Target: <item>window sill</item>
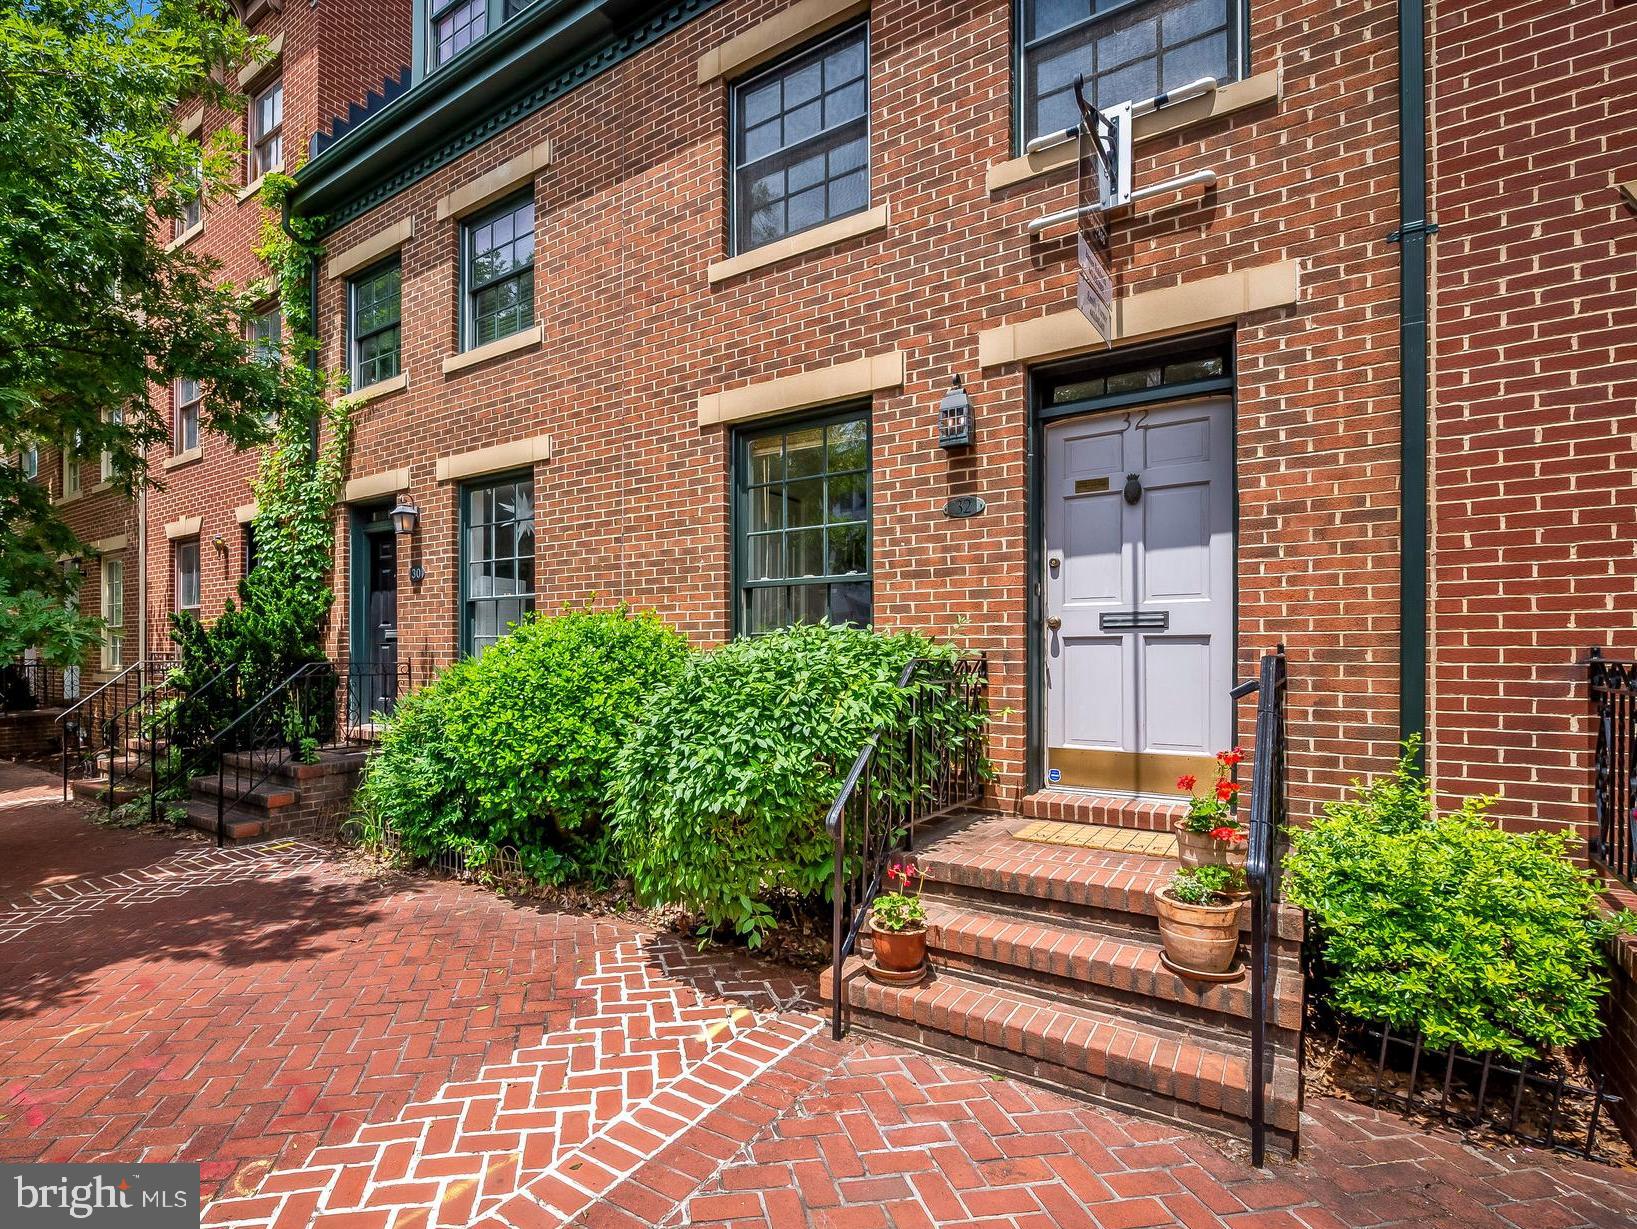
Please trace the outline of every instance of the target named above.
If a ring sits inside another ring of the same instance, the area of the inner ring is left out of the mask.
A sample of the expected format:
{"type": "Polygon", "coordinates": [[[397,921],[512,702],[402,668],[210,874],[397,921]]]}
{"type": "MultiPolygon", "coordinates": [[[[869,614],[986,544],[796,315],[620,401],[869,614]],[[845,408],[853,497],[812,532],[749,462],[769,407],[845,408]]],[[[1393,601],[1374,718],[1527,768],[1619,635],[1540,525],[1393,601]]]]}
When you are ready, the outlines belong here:
{"type": "Polygon", "coordinates": [[[63,506],[77,501],[83,498],[85,493],[83,489],[72,493],[60,495],[53,500],[54,506],[63,506]]]}
{"type": "Polygon", "coordinates": [[[707,281],[712,285],[814,250],[887,228],[890,219],[888,204],[882,205],[799,233],[730,258],[712,263],[707,270],[707,281]]]}
{"type": "Polygon", "coordinates": [[[90,490],[90,494],[99,494],[114,489],[114,482],[110,479],[95,484],[90,490]]]}
{"type": "Polygon", "coordinates": [[[162,467],[165,471],[173,470],[198,461],[202,460],[203,452],[201,445],[174,455],[163,460],[162,467]]]}
{"type": "MultiPolygon", "coordinates": [[[[1210,94],[1138,117],[1133,123],[1133,141],[1137,144],[1271,101],[1276,103],[1280,96],[1279,73],[1272,71],[1226,84],[1210,94]]],[[[1077,142],[1067,141],[1032,154],[989,165],[987,173],[987,190],[993,193],[1074,165],[1077,161],[1077,142]]]]}
{"type": "Polygon", "coordinates": [[[397,376],[371,384],[345,394],[345,399],[357,406],[407,390],[409,386],[409,377],[407,372],[402,372],[397,376]]]}
{"type": "Polygon", "coordinates": [[[171,252],[188,245],[194,239],[204,232],[204,220],[200,221],[176,237],[166,245],[165,252],[171,252]]]}
{"type": "Polygon", "coordinates": [[[506,355],[536,348],[543,343],[543,324],[537,324],[531,328],[472,349],[445,357],[442,362],[442,371],[446,376],[506,355]]]}
{"type": "Polygon", "coordinates": [[[257,177],[236,193],[236,200],[242,204],[261,192],[267,174],[276,174],[283,173],[284,168],[281,164],[257,177]]]}

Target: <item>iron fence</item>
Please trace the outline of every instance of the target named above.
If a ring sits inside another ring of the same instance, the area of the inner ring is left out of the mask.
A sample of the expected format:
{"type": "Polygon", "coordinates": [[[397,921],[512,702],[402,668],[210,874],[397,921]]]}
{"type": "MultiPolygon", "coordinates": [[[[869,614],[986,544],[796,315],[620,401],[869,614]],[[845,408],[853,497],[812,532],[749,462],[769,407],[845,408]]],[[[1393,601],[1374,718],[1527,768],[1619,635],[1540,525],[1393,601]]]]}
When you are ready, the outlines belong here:
{"type": "Polygon", "coordinates": [[[1532,1060],[1515,1061],[1494,1055],[1474,1056],[1455,1044],[1442,1050],[1428,1049],[1423,1033],[1398,1031],[1387,1025],[1345,1021],[1340,1030],[1342,1043],[1372,1059],[1374,1078],[1368,1095],[1372,1106],[1384,1103],[1409,1116],[1424,1114],[1463,1131],[1485,1130],[1527,1143],[1595,1160],[1610,1159],[1598,1151],[1598,1136],[1611,1125],[1610,1109],[1623,1099],[1607,1090],[1604,1073],[1587,1063],[1585,1079],[1573,1078],[1566,1064],[1532,1060]],[[1389,1086],[1389,1073],[1397,1073],[1405,1080],[1401,1089],[1389,1086]]]}
{"type": "Polygon", "coordinates": [[[1607,658],[1594,646],[1589,656],[1590,690],[1598,722],[1594,766],[1594,794],[1596,830],[1590,841],[1590,858],[1626,884],[1637,888],[1633,867],[1637,865],[1637,836],[1634,832],[1633,815],[1637,800],[1637,661],[1607,658]]]}
{"type": "Polygon", "coordinates": [[[896,719],[872,733],[854,760],[839,795],[826,816],[826,828],[833,841],[832,931],[834,1010],[832,1032],[838,1040],[843,1033],[841,974],[894,852],[914,848],[916,827],[981,799],[984,786],[984,728],[986,721],[987,660],[982,656],[959,660],[952,669],[918,659],[907,664],[897,683],[907,700],[896,719]],[[953,742],[941,723],[926,720],[935,707],[945,711],[952,700],[971,718],[953,742]]]}

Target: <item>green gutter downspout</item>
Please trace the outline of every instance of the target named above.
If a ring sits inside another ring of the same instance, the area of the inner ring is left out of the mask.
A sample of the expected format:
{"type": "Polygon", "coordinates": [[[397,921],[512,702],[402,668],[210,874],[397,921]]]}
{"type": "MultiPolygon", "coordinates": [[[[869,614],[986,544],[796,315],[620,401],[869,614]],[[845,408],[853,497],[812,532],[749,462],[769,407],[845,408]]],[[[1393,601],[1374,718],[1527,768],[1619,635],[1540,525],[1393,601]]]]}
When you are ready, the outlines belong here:
{"type": "Polygon", "coordinates": [[[1425,735],[1427,714],[1428,494],[1428,236],[1438,228],[1427,220],[1427,169],[1425,39],[1425,0],[1399,0],[1399,114],[1400,226],[1387,239],[1400,245],[1401,466],[1400,659],[1399,739],[1425,735]]]}

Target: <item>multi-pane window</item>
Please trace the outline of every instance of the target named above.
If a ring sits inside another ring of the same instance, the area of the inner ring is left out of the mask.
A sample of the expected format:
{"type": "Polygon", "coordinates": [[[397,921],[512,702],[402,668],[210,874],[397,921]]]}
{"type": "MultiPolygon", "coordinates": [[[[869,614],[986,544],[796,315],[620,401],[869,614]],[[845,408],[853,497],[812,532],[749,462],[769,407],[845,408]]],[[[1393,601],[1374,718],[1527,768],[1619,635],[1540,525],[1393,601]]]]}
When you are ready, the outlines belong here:
{"type": "Polygon", "coordinates": [[[124,572],[122,559],[104,557],[101,562],[101,616],[106,625],[101,650],[101,668],[105,671],[122,669],[123,663],[124,597],[124,572]]]}
{"type": "Polygon", "coordinates": [[[534,498],[532,477],[515,477],[491,484],[466,488],[463,498],[463,591],[462,636],[464,648],[474,656],[482,653],[534,608],[534,498]]]}
{"type": "Polygon", "coordinates": [[[250,331],[251,347],[258,362],[275,363],[281,359],[282,319],[280,309],[276,305],[256,315],[251,322],[250,331]]]}
{"type": "Polygon", "coordinates": [[[259,554],[253,521],[243,525],[243,559],[244,575],[248,576],[256,567],[259,561],[259,554]]]}
{"type": "Polygon", "coordinates": [[[736,251],[745,251],[869,207],[868,27],[859,26],[834,37],[737,86],[733,101],[734,235],[736,251]]]}
{"type": "Polygon", "coordinates": [[[81,472],[81,460],[78,447],[78,437],[64,445],[61,456],[62,472],[62,493],[65,498],[80,494],[82,489],[81,472]]]}
{"type": "Polygon", "coordinates": [[[433,67],[448,61],[486,33],[487,25],[487,13],[486,0],[432,0],[430,51],[433,67]]]}
{"type": "Polygon", "coordinates": [[[201,391],[198,380],[191,377],[182,377],[175,382],[173,395],[174,403],[173,451],[177,455],[199,447],[199,430],[201,391]]]}
{"type": "Polygon", "coordinates": [[[39,469],[39,450],[37,444],[30,444],[22,450],[20,463],[24,478],[31,481],[37,478],[39,469]]]}
{"type": "Polygon", "coordinates": [[[175,578],[175,607],[178,612],[190,612],[197,615],[200,605],[200,545],[197,537],[179,541],[174,544],[173,555],[175,578]]]}
{"type": "Polygon", "coordinates": [[[199,196],[195,195],[187,198],[183,201],[181,215],[174,220],[174,237],[179,239],[189,232],[200,223],[202,216],[202,205],[199,196]]]}
{"type": "Polygon", "coordinates": [[[463,270],[466,304],[465,347],[471,348],[517,333],[532,325],[534,312],[534,203],[531,196],[513,200],[475,219],[464,226],[463,270]]]}
{"type": "Polygon", "coordinates": [[[282,127],[283,123],[283,93],[282,80],[278,80],[256,95],[252,103],[250,116],[251,132],[251,179],[255,180],[272,171],[283,169],[282,127]]]}
{"type": "Polygon", "coordinates": [[[1075,76],[1084,74],[1090,99],[1100,108],[1149,98],[1201,78],[1232,79],[1239,72],[1238,31],[1240,0],[1020,0],[1023,11],[1022,98],[1025,140],[1079,124],[1079,111],[1074,95],[1075,76]]]}
{"type": "MultiPolygon", "coordinates": [[[[99,481],[103,483],[111,482],[115,474],[114,452],[104,448],[100,453],[99,481]]],[[[121,408],[116,407],[106,411],[106,419],[112,425],[119,425],[123,423],[123,412],[121,408]]]]}
{"type": "Polygon", "coordinates": [[[401,264],[395,261],[364,274],[350,283],[352,358],[352,388],[358,389],[395,377],[400,373],[401,335],[401,264]]]}
{"type": "Polygon", "coordinates": [[[752,635],[798,622],[830,621],[869,625],[872,615],[870,552],[870,435],[867,411],[861,410],[740,435],[736,445],[738,628],[752,635]]]}

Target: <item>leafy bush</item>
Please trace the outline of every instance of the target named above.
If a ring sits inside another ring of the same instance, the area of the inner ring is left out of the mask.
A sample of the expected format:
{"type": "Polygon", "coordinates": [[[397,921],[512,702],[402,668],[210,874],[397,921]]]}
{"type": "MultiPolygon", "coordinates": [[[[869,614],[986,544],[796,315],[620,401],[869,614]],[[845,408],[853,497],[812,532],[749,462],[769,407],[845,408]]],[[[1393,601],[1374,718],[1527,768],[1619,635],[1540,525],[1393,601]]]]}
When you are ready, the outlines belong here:
{"type": "Polygon", "coordinates": [[[1504,833],[1484,816],[1492,799],[1469,798],[1453,814],[1436,815],[1431,786],[1415,768],[1412,743],[1394,773],[1359,790],[1356,797],[1330,805],[1310,829],[1293,831],[1285,866],[1288,899],[1310,911],[1320,936],[1330,1004],[1351,1016],[1423,1031],[1432,1047],[1458,1044],[1474,1054],[1497,1053],[1518,1059],[1598,1035],[1598,1003],[1608,987],[1601,944],[1618,924],[1604,919],[1592,879],[1566,860],[1569,833],[1504,833]]]}
{"type": "MultiPolygon", "coordinates": [[[[981,737],[982,719],[935,682],[959,658],[957,649],[914,632],[887,634],[821,623],[739,640],[694,658],[670,690],[656,698],[618,762],[613,827],[641,900],[680,905],[702,916],[707,929],[731,927],[756,947],[774,920],[770,901],[784,896],[813,901],[828,889],[832,876],[831,845],[822,820],[866,738],[886,721],[907,716],[911,690],[923,696],[917,723],[923,734],[938,731],[955,747],[981,737]],[[896,687],[905,666],[916,657],[930,662],[910,689],[896,687]]],[[[877,797],[906,799],[912,789],[908,750],[896,740],[884,740],[878,752],[877,797]]]]}
{"type": "Polygon", "coordinates": [[[1215,864],[1177,870],[1168,886],[1172,896],[1183,903],[1207,906],[1223,906],[1233,902],[1235,895],[1245,890],[1245,874],[1238,868],[1215,864]]]}
{"type": "Polygon", "coordinates": [[[457,851],[472,865],[483,866],[498,847],[514,846],[526,871],[544,881],[559,881],[576,873],[607,875],[612,869],[597,846],[614,758],[648,703],[676,675],[688,653],[683,637],[651,614],[632,614],[623,608],[610,611],[573,610],[548,618],[530,617],[478,657],[461,661],[439,674],[428,686],[398,702],[358,791],[367,834],[389,825],[413,854],[424,858],[457,851]]]}

